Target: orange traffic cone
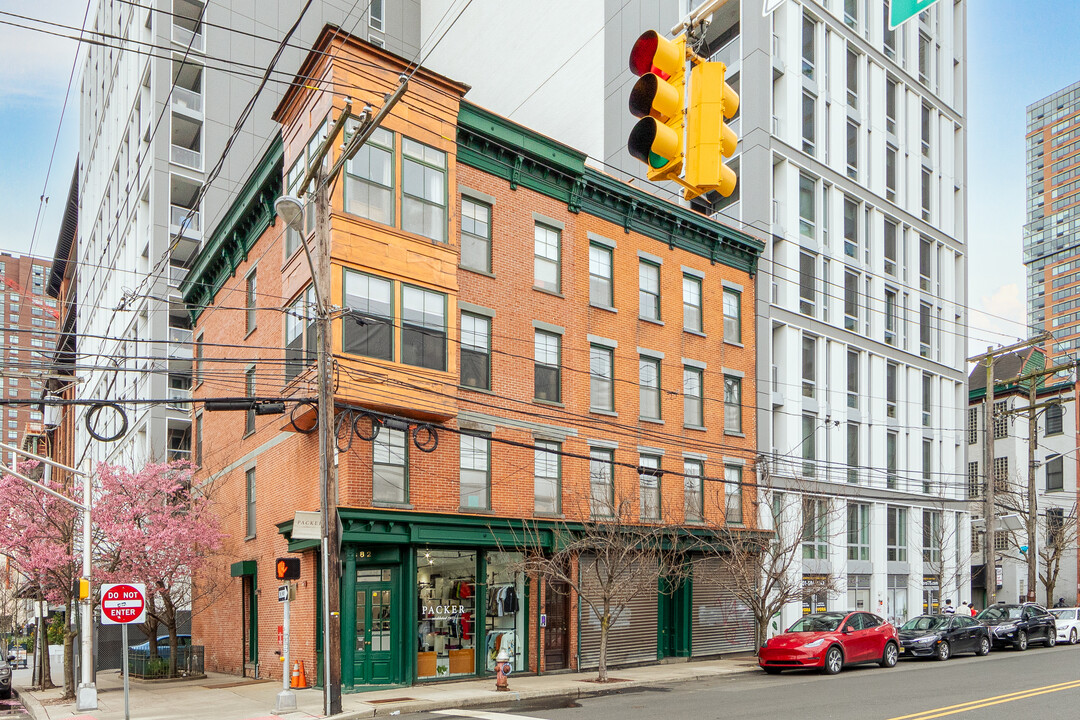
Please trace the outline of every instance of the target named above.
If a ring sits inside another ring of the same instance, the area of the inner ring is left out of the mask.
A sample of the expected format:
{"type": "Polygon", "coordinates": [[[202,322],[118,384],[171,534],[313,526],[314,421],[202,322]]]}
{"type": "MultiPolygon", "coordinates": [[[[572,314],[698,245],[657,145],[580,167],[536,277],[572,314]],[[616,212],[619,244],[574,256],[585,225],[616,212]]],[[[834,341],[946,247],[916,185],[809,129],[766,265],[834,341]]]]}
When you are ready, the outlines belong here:
{"type": "Polygon", "coordinates": [[[294,661],[291,672],[290,688],[297,688],[299,680],[299,662],[294,661]]]}
{"type": "Polygon", "coordinates": [[[299,667],[296,679],[296,683],[295,687],[299,689],[303,689],[307,688],[306,677],[303,660],[299,660],[299,667]]]}

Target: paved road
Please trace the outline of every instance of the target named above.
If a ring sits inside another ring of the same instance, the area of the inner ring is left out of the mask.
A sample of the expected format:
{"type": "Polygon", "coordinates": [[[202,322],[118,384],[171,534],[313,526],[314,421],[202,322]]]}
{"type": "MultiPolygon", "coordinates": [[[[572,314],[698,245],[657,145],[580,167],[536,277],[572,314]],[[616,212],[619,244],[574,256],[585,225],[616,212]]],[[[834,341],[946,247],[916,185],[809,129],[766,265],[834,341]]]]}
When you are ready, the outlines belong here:
{"type": "Polygon", "coordinates": [[[27,713],[18,699],[13,696],[10,700],[0,700],[0,720],[30,720],[31,716],[27,713]]]}
{"type": "Polygon", "coordinates": [[[1080,717],[1080,645],[1030,649],[1024,653],[1008,650],[996,651],[984,659],[961,655],[943,663],[930,660],[904,660],[892,671],[870,666],[847,669],[834,678],[799,671],[771,677],[757,671],[699,683],[664,686],[581,700],[569,707],[522,705],[483,711],[445,711],[407,716],[408,720],[450,720],[457,717],[484,720],[514,720],[524,718],[551,720],[635,720],[639,718],[694,719],[710,720],[714,718],[820,720],[926,720],[960,717],[964,720],[999,720],[1019,718],[1034,720],[1075,720],[1080,717]]]}

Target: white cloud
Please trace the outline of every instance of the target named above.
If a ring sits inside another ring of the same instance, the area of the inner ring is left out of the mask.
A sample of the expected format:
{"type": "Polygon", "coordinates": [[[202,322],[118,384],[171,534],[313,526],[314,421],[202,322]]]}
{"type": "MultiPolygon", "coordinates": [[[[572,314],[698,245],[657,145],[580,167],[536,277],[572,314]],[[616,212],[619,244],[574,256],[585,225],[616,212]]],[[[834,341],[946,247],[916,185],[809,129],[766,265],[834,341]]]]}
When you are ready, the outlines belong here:
{"type": "Polygon", "coordinates": [[[981,296],[978,307],[972,307],[969,316],[969,351],[973,355],[983,351],[988,345],[1009,344],[1027,337],[1026,318],[1026,305],[1023,292],[1017,283],[1008,283],[998,287],[992,294],[981,296]]]}
{"type": "MultiPolygon", "coordinates": [[[[6,105],[28,101],[55,100],[66,88],[76,48],[76,41],[9,25],[0,25],[0,86],[0,104],[6,105]]],[[[47,17],[49,21],[71,26],[76,30],[45,26],[13,18],[8,19],[17,24],[45,28],[62,34],[77,36],[86,10],[86,0],[51,0],[48,4],[48,12],[42,12],[42,5],[0,0],[0,9],[28,16],[47,17]]]]}

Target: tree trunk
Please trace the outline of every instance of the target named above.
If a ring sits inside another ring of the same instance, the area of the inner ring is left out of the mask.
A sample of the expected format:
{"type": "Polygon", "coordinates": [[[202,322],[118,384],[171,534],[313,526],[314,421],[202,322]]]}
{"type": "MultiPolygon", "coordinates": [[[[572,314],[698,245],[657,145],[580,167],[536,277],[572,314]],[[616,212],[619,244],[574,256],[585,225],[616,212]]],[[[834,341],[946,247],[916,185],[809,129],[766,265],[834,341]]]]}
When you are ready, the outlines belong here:
{"type": "Polygon", "coordinates": [[[75,633],[71,632],[70,628],[75,616],[74,612],[75,606],[75,600],[71,599],[68,604],[68,609],[63,636],[64,640],[64,698],[73,698],[75,695],[75,680],[73,654],[75,633]]]}
{"type": "Polygon", "coordinates": [[[598,681],[605,684],[608,680],[607,663],[607,653],[610,625],[611,621],[608,603],[605,602],[603,614],[601,618],[601,632],[598,669],[598,681]]]}
{"type": "Polygon", "coordinates": [[[765,641],[768,623],[772,615],[763,616],[755,611],[755,620],[756,624],[755,633],[755,646],[754,651],[756,657],[765,641]]]}
{"type": "Polygon", "coordinates": [[[49,654],[49,646],[47,626],[47,622],[45,617],[46,607],[44,602],[39,605],[40,609],[38,643],[41,653],[41,689],[46,690],[51,689],[56,687],[51,678],[51,666],[49,654]]]}
{"type": "Polygon", "coordinates": [[[169,677],[177,677],[177,666],[179,649],[178,644],[176,621],[174,613],[173,619],[168,623],[168,627],[170,643],[169,664],[169,677]]]}

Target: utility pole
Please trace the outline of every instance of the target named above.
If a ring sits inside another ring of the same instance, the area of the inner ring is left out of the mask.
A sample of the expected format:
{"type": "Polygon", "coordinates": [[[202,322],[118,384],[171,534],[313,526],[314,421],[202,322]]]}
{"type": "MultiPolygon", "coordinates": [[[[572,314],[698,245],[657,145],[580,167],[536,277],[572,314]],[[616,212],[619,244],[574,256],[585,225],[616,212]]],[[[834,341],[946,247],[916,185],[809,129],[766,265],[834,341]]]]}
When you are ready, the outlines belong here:
{"type": "Polygon", "coordinates": [[[314,183],[312,194],[315,206],[315,250],[319,258],[317,266],[308,247],[303,226],[303,202],[297,197],[281,196],[274,206],[288,224],[298,230],[311,274],[316,303],[318,414],[321,523],[321,573],[322,579],[324,714],[330,716],[342,713],[341,694],[340,539],[338,535],[338,518],[337,449],[333,390],[332,319],[336,312],[331,302],[331,249],[329,185],[345,165],[363,145],[404,93],[409,83],[404,74],[397,89],[385,96],[383,105],[373,118],[367,105],[359,117],[357,130],[347,140],[339,157],[327,173],[324,163],[351,114],[351,102],[347,101],[343,110],[312,158],[310,166],[297,188],[298,195],[303,198],[310,184],[314,183]]]}
{"type": "Polygon", "coordinates": [[[1053,337],[1050,333],[1043,333],[1037,337],[995,350],[989,345],[985,354],[968,358],[968,362],[985,363],[986,369],[986,383],[984,405],[984,423],[985,439],[983,446],[984,482],[984,513],[985,525],[983,558],[984,562],[984,580],[987,596],[986,602],[988,606],[996,602],[997,581],[996,576],[996,498],[996,477],[994,471],[994,445],[995,433],[994,392],[995,388],[994,363],[996,357],[1043,343],[1053,337]]]}

